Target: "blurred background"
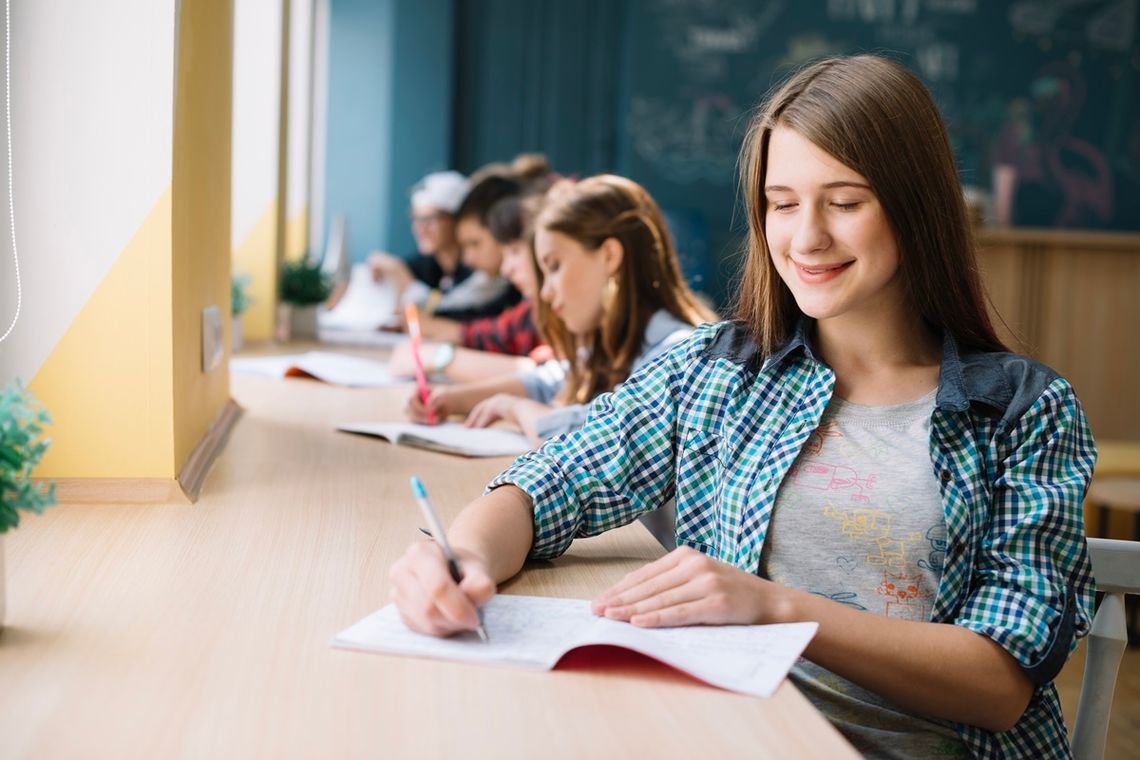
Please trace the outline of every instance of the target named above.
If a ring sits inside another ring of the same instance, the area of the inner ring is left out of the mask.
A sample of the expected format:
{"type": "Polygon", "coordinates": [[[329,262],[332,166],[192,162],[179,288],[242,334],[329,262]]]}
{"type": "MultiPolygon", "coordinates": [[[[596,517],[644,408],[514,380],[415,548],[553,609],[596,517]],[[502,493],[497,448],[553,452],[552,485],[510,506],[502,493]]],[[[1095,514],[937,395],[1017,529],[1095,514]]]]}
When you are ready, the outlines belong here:
{"type": "MultiPolygon", "coordinates": [[[[246,289],[242,322],[247,345],[275,337],[281,264],[306,258],[340,272],[375,250],[410,255],[409,190],[424,174],[448,168],[466,173],[524,152],[541,152],[561,175],[623,174],[646,186],[666,212],[689,282],[729,315],[744,226],[736,174],[737,153],[752,109],[791,69],[824,55],[871,51],[898,58],[930,85],[947,121],[979,236],[983,275],[1009,345],[1054,367],[1074,382],[1099,440],[1140,441],[1140,359],[1133,327],[1140,323],[1140,0],[239,0],[110,0],[100,4],[14,0],[11,19],[12,188],[23,277],[22,319],[0,349],[0,383],[22,378],[54,413],[58,434],[43,473],[133,477],[176,471],[228,395],[228,371],[201,358],[231,339],[231,283],[236,277],[246,289]],[[74,465],[96,457],[84,440],[122,426],[121,407],[110,398],[132,410],[113,464],[74,465]]],[[[13,261],[6,250],[0,260],[0,316],[14,315],[18,296],[13,261]]]]}

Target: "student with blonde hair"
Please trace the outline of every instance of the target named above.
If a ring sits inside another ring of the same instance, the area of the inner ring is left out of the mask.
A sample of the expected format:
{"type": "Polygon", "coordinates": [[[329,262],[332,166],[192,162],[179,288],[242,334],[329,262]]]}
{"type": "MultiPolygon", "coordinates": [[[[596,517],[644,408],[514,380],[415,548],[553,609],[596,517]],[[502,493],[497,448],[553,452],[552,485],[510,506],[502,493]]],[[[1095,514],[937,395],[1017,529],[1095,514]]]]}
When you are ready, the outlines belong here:
{"type": "Polygon", "coordinates": [[[903,66],[873,55],[825,60],[801,70],[768,99],[745,139],[741,176],[749,223],[749,250],[737,321],[706,326],[592,403],[586,425],[519,458],[448,529],[464,578],[455,585],[434,543],[416,543],[391,569],[391,593],[406,624],[417,630],[441,636],[475,627],[477,608],[529,558],[555,558],[575,539],[617,527],[675,496],[678,549],[632,573],[592,601],[595,614],[641,626],[818,621],[819,629],[791,678],[861,751],[871,757],[1066,757],[1071,754],[1053,679],[1090,625],[1093,589],[1081,507],[1097,456],[1086,419],[1070,384],[1047,367],[1006,351],[990,324],[961,189],[945,126],[927,89],[903,66]]]}

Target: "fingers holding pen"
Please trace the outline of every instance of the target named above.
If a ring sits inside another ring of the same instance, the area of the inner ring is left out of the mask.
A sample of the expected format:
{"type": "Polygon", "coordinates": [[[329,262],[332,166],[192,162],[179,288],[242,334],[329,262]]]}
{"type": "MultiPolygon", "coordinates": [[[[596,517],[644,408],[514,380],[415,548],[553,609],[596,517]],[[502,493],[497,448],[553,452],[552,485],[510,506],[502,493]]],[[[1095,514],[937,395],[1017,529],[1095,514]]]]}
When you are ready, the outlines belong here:
{"type": "Polygon", "coordinates": [[[404,410],[405,414],[411,421],[423,424],[428,424],[433,420],[438,423],[446,420],[450,413],[448,406],[448,395],[445,389],[437,387],[430,390],[426,403],[417,390],[410,394],[405,404],[404,410]]]}
{"type": "Polygon", "coordinates": [[[436,543],[424,541],[413,545],[393,566],[389,574],[392,586],[391,597],[396,604],[402,620],[412,629],[435,636],[444,636],[476,628],[478,624],[477,606],[485,602],[494,592],[494,585],[486,571],[476,562],[466,561],[461,564],[466,575],[461,584],[456,584],[452,579],[442,553],[436,543]]]}

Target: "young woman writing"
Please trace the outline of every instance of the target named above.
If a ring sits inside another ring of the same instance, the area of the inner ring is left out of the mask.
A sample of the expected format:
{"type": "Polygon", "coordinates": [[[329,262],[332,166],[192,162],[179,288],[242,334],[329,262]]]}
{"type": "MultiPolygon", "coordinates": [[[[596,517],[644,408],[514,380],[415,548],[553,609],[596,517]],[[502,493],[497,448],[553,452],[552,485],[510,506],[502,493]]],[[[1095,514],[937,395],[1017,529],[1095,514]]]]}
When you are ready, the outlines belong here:
{"type": "Polygon", "coordinates": [[[1005,351],[988,318],[963,199],[945,126],[928,91],[906,68],[876,56],[824,60],[796,74],[759,111],[745,142],[741,172],[751,234],[737,322],[706,326],[593,403],[585,426],[518,459],[450,525],[449,538],[462,560],[463,582],[453,584],[434,544],[416,543],[391,569],[391,594],[408,626],[440,636],[474,627],[477,608],[529,558],[555,558],[576,538],[617,527],[675,496],[677,550],[629,575],[593,600],[594,613],[641,626],[817,621],[820,629],[791,677],[861,751],[872,757],[1066,757],[1070,752],[1053,679],[1088,626],[1093,594],[1080,506],[1095,463],[1094,443],[1072,387],[1051,369],[1005,351]]]}

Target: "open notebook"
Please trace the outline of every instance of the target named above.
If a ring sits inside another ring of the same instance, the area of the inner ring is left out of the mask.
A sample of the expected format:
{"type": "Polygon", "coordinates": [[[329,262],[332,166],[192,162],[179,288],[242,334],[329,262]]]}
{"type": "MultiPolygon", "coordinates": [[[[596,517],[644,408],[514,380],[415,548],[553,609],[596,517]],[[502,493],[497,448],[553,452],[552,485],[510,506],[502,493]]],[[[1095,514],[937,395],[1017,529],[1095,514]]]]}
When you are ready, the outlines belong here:
{"type": "Polygon", "coordinates": [[[382,438],[394,443],[470,457],[490,457],[519,455],[534,448],[522,433],[495,428],[470,428],[458,423],[434,425],[394,422],[358,422],[338,426],[337,430],[382,438]]]}
{"type": "Polygon", "coordinates": [[[299,355],[231,358],[230,368],[233,373],[257,374],[275,377],[308,377],[332,384],[359,387],[378,387],[405,383],[406,379],[392,376],[383,362],[330,352],[312,351],[299,355]]]}
{"type": "Polygon", "coordinates": [[[534,669],[552,669],[563,655],[578,647],[597,645],[617,646],[644,654],[712,685],[738,692],[765,697],[772,696],[816,632],[818,623],[738,626],[697,626],[663,629],[645,629],[592,615],[589,601],[498,594],[482,609],[489,642],[483,642],[473,633],[442,639],[413,632],[401,622],[394,605],[388,605],[335,636],[333,646],[404,655],[534,669]]]}

